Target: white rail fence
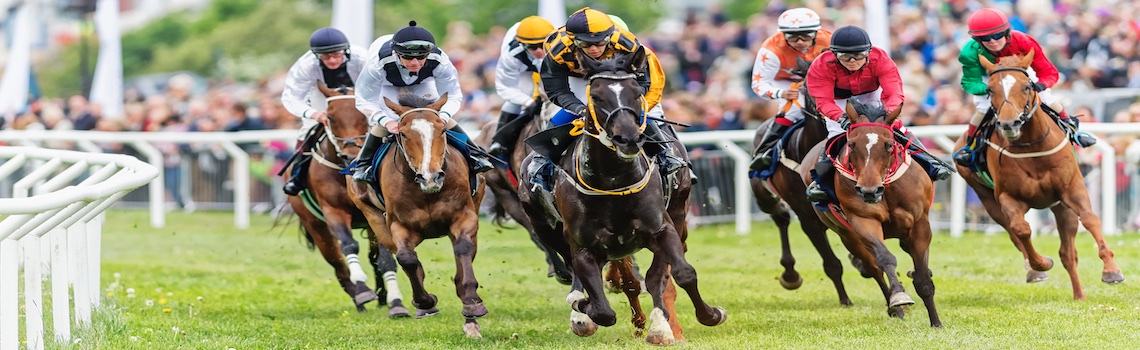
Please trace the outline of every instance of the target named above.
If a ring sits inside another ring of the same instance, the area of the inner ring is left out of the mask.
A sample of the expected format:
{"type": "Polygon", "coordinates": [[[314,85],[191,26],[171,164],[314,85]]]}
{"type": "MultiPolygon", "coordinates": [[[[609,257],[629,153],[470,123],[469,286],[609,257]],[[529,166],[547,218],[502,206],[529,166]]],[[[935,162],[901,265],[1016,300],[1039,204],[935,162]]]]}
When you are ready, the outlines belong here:
{"type": "MultiPolygon", "coordinates": [[[[0,131],[0,141],[19,142],[31,145],[52,141],[71,141],[85,151],[100,152],[96,142],[117,142],[131,145],[142,153],[149,164],[161,169],[164,156],[152,143],[178,143],[219,144],[234,163],[230,174],[233,185],[235,227],[248,229],[250,212],[250,157],[236,143],[272,141],[293,141],[298,134],[294,130],[267,130],[224,133],[125,132],[121,133],[70,131],[0,131]]],[[[734,163],[733,186],[734,200],[732,204],[737,232],[743,234],[751,231],[753,201],[747,174],[754,130],[735,130],[704,132],[680,133],[680,140],[687,145],[716,145],[730,156],[734,163]]],[[[1115,226],[1117,214],[1115,187],[1116,176],[1115,161],[1105,161],[1100,164],[1101,175],[1094,180],[1100,183],[1099,203],[1093,202],[1099,210],[1106,234],[1116,234],[1121,231],[1115,226]]],[[[967,184],[959,176],[950,179],[950,218],[949,231],[952,236],[960,236],[965,229],[967,184]]],[[[965,125],[945,125],[909,128],[918,136],[932,139],[947,153],[952,152],[955,139],[965,131],[965,125]]],[[[165,202],[162,174],[160,173],[149,185],[149,203],[152,227],[164,226],[165,202]]],[[[1082,125],[1082,130],[1101,135],[1140,135],[1140,124],[1122,123],[1089,123],[1082,125]]],[[[1094,148],[1106,160],[1117,159],[1116,151],[1106,142],[1100,142],[1094,148]]],[[[1140,147],[1129,147],[1129,159],[1137,159],[1140,155],[1140,147]]]]}
{"type": "Polygon", "coordinates": [[[22,338],[27,349],[41,349],[45,348],[42,280],[46,273],[51,276],[52,329],[56,342],[69,342],[71,335],[72,307],[74,301],[74,321],[77,326],[90,326],[93,309],[100,304],[100,259],[102,212],[132,190],[146,184],[159,174],[156,168],[130,156],[25,147],[0,147],[0,159],[7,159],[0,167],[0,180],[20,171],[25,174],[11,188],[12,198],[0,198],[0,350],[14,350],[20,348],[22,338]],[[24,279],[24,337],[19,334],[19,282],[21,255],[24,279]]]}

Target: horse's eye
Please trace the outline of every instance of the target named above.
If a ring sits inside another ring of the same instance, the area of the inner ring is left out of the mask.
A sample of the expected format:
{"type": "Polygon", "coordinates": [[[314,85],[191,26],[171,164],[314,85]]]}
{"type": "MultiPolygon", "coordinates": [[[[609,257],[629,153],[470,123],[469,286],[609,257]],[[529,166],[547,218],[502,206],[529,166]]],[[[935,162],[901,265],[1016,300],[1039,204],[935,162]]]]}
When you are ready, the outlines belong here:
{"type": "Polygon", "coordinates": [[[1023,92],[1024,92],[1028,93],[1031,89],[1031,86],[1028,86],[1028,85],[1023,88],[1023,92]]]}

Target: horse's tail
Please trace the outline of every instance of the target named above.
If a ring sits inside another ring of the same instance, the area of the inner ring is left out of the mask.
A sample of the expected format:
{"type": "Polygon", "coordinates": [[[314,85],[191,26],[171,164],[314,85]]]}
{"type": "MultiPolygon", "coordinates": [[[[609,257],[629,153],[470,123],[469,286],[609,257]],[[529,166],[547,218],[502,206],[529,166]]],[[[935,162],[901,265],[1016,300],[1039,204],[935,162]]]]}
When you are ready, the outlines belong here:
{"type": "MultiPolygon", "coordinates": [[[[271,231],[279,226],[285,227],[290,224],[296,216],[291,207],[287,201],[281,203],[272,211],[275,216],[273,223],[270,229],[271,231]]],[[[303,223],[298,220],[298,228],[301,236],[305,238],[309,250],[315,250],[315,244],[311,236],[304,226],[303,223]]]]}

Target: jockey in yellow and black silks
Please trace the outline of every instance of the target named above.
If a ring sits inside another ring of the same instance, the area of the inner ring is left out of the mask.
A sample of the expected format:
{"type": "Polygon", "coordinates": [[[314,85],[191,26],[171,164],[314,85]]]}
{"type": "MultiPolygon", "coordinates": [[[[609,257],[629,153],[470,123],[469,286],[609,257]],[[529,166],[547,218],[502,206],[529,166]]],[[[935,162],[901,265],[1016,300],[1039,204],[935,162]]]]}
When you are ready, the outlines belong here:
{"type": "MultiPolygon", "coordinates": [[[[647,107],[646,113],[649,117],[662,118],[663,112],[660,105],[665,81],[664,72],[652,51],[642,46],[631,32],[615,23],[614,17],[590,8],[583,8],[570,15],[564,27],[558,29],[547,38],[545,45],[547,55],[540,70],[542,80],[546,93],[552,102],[563,109],[551,118],[551,127],[559,127],[570,123],[574,120],[588,115],[585,102],[587,81],[583,78],[589,73],[584,71],[574,55],[579,52],[595,59],[609,58],[618,53],[633,53],[644,49],[648,63],[640,72],[633,72],[644,90],[647,107]]],[[[647,154],[656,155],[663,174],[672,174],[686,165],[685,161],[669,151],[666,138],[655,121],[649,122],[644,133],[647,139],[643,147],[647,154]]],[[[549,160],[537,155],[528,170],[535,183],[548,186],[553,170],[549,160]]]]}

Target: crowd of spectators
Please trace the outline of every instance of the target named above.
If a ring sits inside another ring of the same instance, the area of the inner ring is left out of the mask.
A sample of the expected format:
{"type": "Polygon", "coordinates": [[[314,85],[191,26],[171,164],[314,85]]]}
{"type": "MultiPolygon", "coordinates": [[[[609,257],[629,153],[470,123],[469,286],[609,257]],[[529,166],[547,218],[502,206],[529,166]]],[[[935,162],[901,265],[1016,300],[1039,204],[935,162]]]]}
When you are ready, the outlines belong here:
{"type": "MultiPolygon", "coordinates": [[[[970,13],[982,7],[995,7],[1009,14],[1013,28],[1034,35],[1063,76],[1055,90],[1084,91],[1106,88],[1140,88],[1140,0],[1020,0],[1016,1],[936,0],[890,0],[889,5],[890,51],[904,79],[906,100],[904,116],[911,125],[965,124],[974,109],[959,86],[961,71],[957,58],[961,45],[969,38],[964,22],[970,13]]],[[[783,0],[772,0],[742,23],[731,20],[717,7],[690,11],[680,20],[664,20],[655,30],[637,33],[640,40],[655,51],[667,73],[667,92],[663,104],[667,118],[693,125],[688,131],[753,128],[774,112],[776,104],[759,99],[748,87],[754,56],[763,40],[776,32],[776,17],[790,6],[783,0]]],[[[287,64],[274,75],[254,83],[213,81],[205,93],[194,94],[194,78],[180,75],[170,79],[163,93],[143,96],[135,90],[127,90],[124,116],[105,116],[98,105],[90,104],[81,96],[40,99],[5,128],[122,131],[227,131],[299,128],[300,122],[282,108],[279,98],[287,64]]],[[[502,100],[494,92],[494,71],[502,38],[510,23],[503,23],[478,36],[466,21],[449,22],[446,33],[436,33],[441,45],[458,69],[465,102],[459,120],[472,125],[494,120],[502,100]]],[[[862,25],[865,17],[862,0],[806,0],[801,3],[822,15],[824,28],[832,29],[845,25],[862,25]]],[[[1069,108],[1086,121],[1140,122],[1140,103],[1112,115],[1091,115],[1091,109],[1068,100],[1069,108]]],[[[214,145],[163,145],[170,166],[178,166],[179,156],[207,154],[225,157],[214,145]]],[[[266,168],[269,174],[292,150],[289,144],[261,145],[276,162],[266,168]]],[[[1122,152],[1130,140],[1112,139],[1122,152]]],[[[107,151],[117,151],[122,145],[106,144],[107,151]]]]}

